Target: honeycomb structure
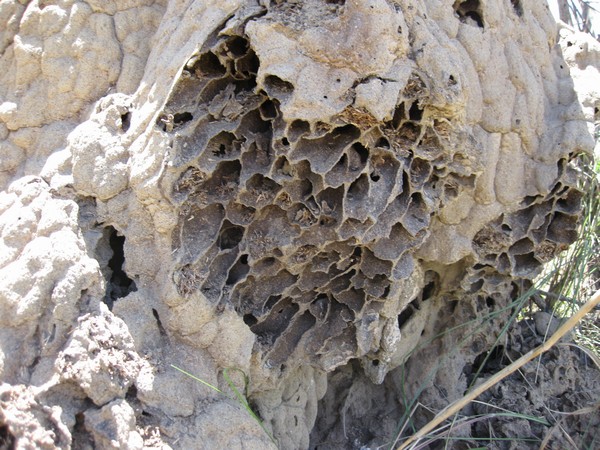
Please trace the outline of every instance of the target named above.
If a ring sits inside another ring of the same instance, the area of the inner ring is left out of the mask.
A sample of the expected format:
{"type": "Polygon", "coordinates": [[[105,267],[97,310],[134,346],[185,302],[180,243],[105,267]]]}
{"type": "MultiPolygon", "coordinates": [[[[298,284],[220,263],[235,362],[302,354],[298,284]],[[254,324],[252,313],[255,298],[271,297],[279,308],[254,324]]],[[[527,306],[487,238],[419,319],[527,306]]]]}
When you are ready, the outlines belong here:
{"type": "MultiPolygon", "coordinates": [[[[409,76],[390,120],[378,120],[366,109],[350,105],[328,121],[285,120],[280,107],[294,91],[294,85],[272,74],[257,78],[260,61],[244,33],[216,37],[187,63],[156,125],[172,136],[173,162],[180,174],[171,190],[172,201],[179,206],[179,222],[173,234],[172,251],[178,263],[173,278],[180,295],[187,298],[199,291],[214,305],[233,307],[255,334],[264,367],[275,370],[306,363],[327,371],[358,357],[376,366],[393,353],[412,302],[398,300],[420,265],[415,254],[428,235],[436,213],[466,191],[471,197],[481,168],[477,161],[482,148],[470,134],[455,128],[451,121],[427,110],[430,92],[425,78],[416,70],[409,76]]],[[[579,192],[571,187],[575,181],[568,161],[560,160],[557,186],[545,197],[526,198],[520,210],[501,215],[475,235],[471,268],[461,284],[467,292],[474,293],[488,286],[494,274],[531,278],[543,263],[574,239],[579,192]]],[[[439,275],[429,270],[421,287],[432,290],[439,275]]],[[[449,88],[458,82],[451,74],[448,79],[449,88]]],[[[385,373],[373,376],[380,383],[385,373]]]]}

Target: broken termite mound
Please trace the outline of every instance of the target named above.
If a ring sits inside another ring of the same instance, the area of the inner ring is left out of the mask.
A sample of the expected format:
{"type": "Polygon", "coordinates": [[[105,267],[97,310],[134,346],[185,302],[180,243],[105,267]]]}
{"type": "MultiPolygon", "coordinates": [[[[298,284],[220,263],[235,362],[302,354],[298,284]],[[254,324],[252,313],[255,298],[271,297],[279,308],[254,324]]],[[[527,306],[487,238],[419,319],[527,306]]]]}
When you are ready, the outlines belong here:
{"type": "MultiPolygon", "coordinates": [[[[438,410],[463,393],[510,315],[507,305],[529,286],[544,264],[574,241],[582,193],[577,189],[579,156],[591,153],[594,143],[589,131],[599,101],[584,90],[574,93],[573,78],[597,59],[597,46],[567,34],[557,46],[556,27],[545,5],[527,1],[401,2],[379,0],[188,2],[185,16],[173,2],[157,3],[152,12],[134,2],[131,10],[90,1],[88,24],[111,22],[127,63],[109,94],[86,98],[91,108],[67,119],[49,116],[32,125],[8,104],[0,105],[4,141],[16,151],[38,138],[33,125],[56,137],[56,149],[39,162],[10,167],[3,203],[4,272],[21,274],[5,281],[2,294],[6,331],[2,330],[4,396],[35,411],[38,428],[63,423],[52,445],[66,448],[88,442],[107,449],[112,439],[133,448],[159,445],[256,448],[269,445],[268,438],[239,406],[172,370],[171,363],[225,390],[222,369],[235,368],[249,374],[248,396],[281,448],[358,448],[387,442],[414,394],[438,410]],[[463,326],[475,333],[469,348],[454,352],[462,338],[444,331],[463,326]],[[132,25],[136,9],[151,18],[143,32],[132,25]],[[145,53],[131,42],[152,40],[145,53]],[[493,316],[475,331],[474,322],[487,316],[493,316]],[[23,348],[22,359],[6,358],[23,348]],[[60,254],[69,241],[70,257],[60,254]],[[34,307],[23,310],[23,297],[34,307]]],[[[25,439],[23,424],[4,415],[10,439],[25,439]]],[[[38,14],[41,25],[48,7],[29,5],[21,21],[38,14]]],[[[24,108],[26,101],[17,96],[9,102],[24,108]]],[[[418,411],[415,421],[426,421],[429,415],[418,411]]],[[[119,53],[103,65],[120,63],[119,53]]]]}

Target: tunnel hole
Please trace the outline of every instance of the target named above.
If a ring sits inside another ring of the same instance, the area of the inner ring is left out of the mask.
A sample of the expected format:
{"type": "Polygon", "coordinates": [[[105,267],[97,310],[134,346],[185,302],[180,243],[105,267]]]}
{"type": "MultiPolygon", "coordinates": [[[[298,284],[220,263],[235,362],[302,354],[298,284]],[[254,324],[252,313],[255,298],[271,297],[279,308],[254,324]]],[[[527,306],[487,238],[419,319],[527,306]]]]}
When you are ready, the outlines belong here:
{"type": "Polygon", "coordinates": [[[238,74],[238,78],[242,78],[251,79],[255,80],[257,74],[260,66],[260,62],[258,58],[254,52],[250,49],[247,54],[240,58],[235,61],[235,68],[238,74]]]}
{"type": "Polygon", "coordinates": [[[456,198],[459,193],[458,188],[459,187],[447,184],[445,185],[444,186],[444,197],[446,201],[450,201],[456,198]]]}
{"type": "MultiPolygon", "coordinates": [[[[561,182],[557,182],[553,188],[552,189],[550,193],[547,197],[558,197],[562,196],[565,192],[567,192],[569,188],[568,186],[562,184],[561,182]]],[[[560,172],[559,172],[561,176],[564,173],[560,172]]]]}
{"type": "Polygon", "coordinates": [[[312,194],[314,190],[314,187],[311,181],[307,180],[302,180],[300,183],[299,190],[301,194],[301,197],[308,200],[309,198],[312,194]]]}
{"type": "Polygon", "coordinates": [[[418,102],[415,101],[411,106],[409,110],[409,118],[410,120],[419,121],[422,119],[423,115],[423,111],[424,110],[419,107],[418,102]]]}
{"type": "Polygon", "coordinates": [[[499,272],[503,274],[509,273],[508,272],[511,266],[510,265],[510,260],[507,254],[506,253],[502,253],[497,257],[497,261],[496,266],[497,267],[499,272]]]}
{"type": "Polygon", "coordinates": [[[394,113],[392,121],[393,128],[398,129],[402,123],[407,117],[406,116],[405,107],[404,103],[401,103],[395,107],[394,113]]]}
{"type": "Polygon", "coordinates": [[[376,359],[372,361],[372,365],[376,367],[379,366],[380,362],[378,359],[376,359]]]}
{"type": "Polygon", "coordinates": [[[178,113],[174,114],[173,119],[173,123],[176,125],[181,125],[192,120],[193,119],[193,115],[191,113],[187,112],[182,112],[184,113],[178,113]]]}
{"type": "Polygon", "coordinates": [[[297,141],[301,136],[306,135],[310,133],[310,126],[309,122],[300,119],[296,119],[288,126],[287,134],[292,141],[297,141]]]}
{"type": "Polygon", "coordinates": [[[476,26],[480,28],[484,28],[483,14],[481,8],[480,0],[468,0],[462,1],[458,0],[454,3],[453,7],[461,22],[467,24],[476,26]]]}
{"type": "Polygon", "coordinates": [[[558,198],[556,202],[557,211],[571,214],[575,215],[578,214],[578,210],[582,200],[583,194],[581,191],[573,189],[567,192],[565,196],[558,198]]]}
{"type": "Polygon", "coordinates": [[[157,310],[153,308],[152,309],[152,313],[156,321],[157,326],[161,335],[165,335],[167,334],[165,329],[162,323],[157,310]]]}
{"type": "MultiPolygon", "coordinates": [[[[236,80],[234,83],[235,88],[233,92],[237,95],[242,93],[246,94],[247,93],[254,93],[257,85],[255,77],[249,78],[251,79],[246,79],[236,80]]],[[[252,110],[252,112],[256,110],[252,110]]]]}
{"type": "Polygon", "coordinates": [[[236,138],[234,134],[226,131],[222,131],[211,138],[206,146],[206,150],[211,152],[213,156],[221,158],[233,156],[238,154],[241,148],[241,143],[236,138]]]}
{"type": "Polygon", "coordinates": [[[375,145],[376,147],[389,149],[390,147],[391,149],[390,143],[388,139],[384,137],[382,137],[378,139],[375,145]]]}
{"type": "Polygon", "coordinates": [[[247,40],[239,36],[235,36],[227,42],[226,45],[227,50],[234,58],[238,58],[245,55],[248,52],[249,44],[247,40]]]}
{"type": "Polygon", "coordinates": [[[321,321],[324,320],[327,315],[330,306],[331,300],[327,295],[323,294],[319,294],[316,299],[311,302],[309,306],[309,311],[316,319],[321,321]]]}
{"type": "Polygon", "coordinates": [[[319,221],[319,225],[327,227],[331,227],[335,225],[337,222],[335,218],[327,216],[322,216],[319,221]]]}
{"type": "Polygon", "coordinates": [[[226,72],[226,68],[221,63],[218,57],[212,52],[201,54],[192,67],[192,69],[197,76],[202,77],[221,78],[226,72]]]}
{"type": "Polygon", "coordinates": [[[270,178],[265,177],[260,174],[254,174],[246,183],[246,187],[249,193],[252,193],[256,198],[256,202],[258,203],[267,201],[272,198],[278,193],[281,188],[281,186],[270,178]]]}
{"type": "Polygon", "coordinates": [[[122,115],[121,116],[121,129],[125,132],[127,132],[130,126],[131,117],[131,113],[129,112],[126,113],[122,115]]]}
{"type": "MultiPolygon", "coordinates": [[[[470,19],[480,28],[484,28],[483,20],[481,16],[478,12],[474,11],[469,11],[465,13],[465,17],[470,19]]],[[[466,21],[467,24],[470,21],[466,21]]]]}
{"type": "MultiPolygon", "coordinates": [[[[276,178],[282,177],[283,176],[290,179],[293,175],[292,167],[289,162],[285,156],[281,156],[277,158],[273,164],[273,173],[276,178]]],[[[285,147],[289,146],[289,141],[285,140],[285,147]]]]}
{"type": "Polygon", "coordinates": [[[359,157],[360,161],[360,163],[364,165],[367,161],[369,156],[369,150],[363,145],[359,142],[357,142],[352,145],[352,149],[355,150],[359,157]]]}
{"type": "MultiPolygon", "coordinates": [[[[410,169],[410,181],[412,186],[416,187],[420,187],[424,184],[431,174],[432,170],[431,164],[426,160],[420,158],[416,158],[411,162],[410,169]]],[[[443,187],[447,190],[447,184],[443,187]]]]}
{"type": "Polygon", "coordinates": [[[475,293],[479,292],[482,288],[484,284],[484,280],[482,279],[479,280],[471,284],[471,286],[469,290],[470,293],[475,293]]]}
{"type": "Polygon", "coordinates": [[[221,250],[225,250],[234,248],[240,243],[243,238],[244,234],[244,228],[241,226],[235,225],[227,220],[225,220],[222,225],[217,244],[221,250]]]}
{"type": "Polygon", "coordinates": [[[449,301],[448,302],[448,311],[450,315],[454,314],[458,306],[458,300],[451,300],[449,301]]]}
{"type": "MultiPolygon", "coordinates": [[[[335,128],[330,134],[331,142],[337,142],[338,140],[342,141],[346,141],[348,144],[352,141],[358,139],[362,134],[359,128],[352,124],[348,124],[343,126],[335,128]]],[[[359,145],[363,145],[359,143],[359,145]]]]}
{"type": "Polygon", "coordinates": [[[519,255],[514,255],[515,267],[514,266],[515,273],[525,276],[534,272],[541,267],[541,263],[535,258],[535,254],[532,252],[527,254],[519,255]]]}
{"type": "Polygon", "coordinates": [[[5,449],[16,449],[15,443],[15,439],[14,435],[10,431],[8,425],[4,424],[0,426],[0,448],[5,449]]]}
{"type": "Polygon", "coordinates": [[[112,252],[112,256],[108,263],[108,267],[111,271],[111,275],[106,287],[106,291],[104,301],[111,310],[113,304],[117,299],[125,297],[131,292],[138,291],[135,282],[129,278],[123,269],[125,262],[124,246],[125,242],[125,237],[119,234],[113,226],[107,227],[109,245],[112,252]]]}
{"type": "Polygon", "coordinates": [[[534,247],[534,243],[528,238],[524,238],[511,245],[509,249],[509,253],[515,255],[523,255],[533,251],[534,247]]]}
{"type": "Polygon", "coordinates": [[[272,132],[272,125],[270,120],[265,120],[261,117],[261,113],[257,108],[247,113],[243,118],[240,124],[240,128],[245,130],[250,133],[261,134],[266,134],[272,132]]]}
{"type": "Polygon", "coordinates": [[[368,194],[369,190],[369,186],[366,174],[362,174],[359,178],[350,185],[348,189],[348,199],[359,200],[366,198],[368,194]]]}
{"type": "Polygon", "coordinates": [[[386,286],[381,297],[382,298],[384,299],[388,297],[389,293],[390,293],[391,287],[389,284],[388,286],[386,286]]]}
{"type": "Polygon", "coordinates": [[[340,169],[345,169],[348,159],[347,155],[344,152],[334,167],[333,170],[340,169]]]}
{"type": "Polygon", "coordinates": [[[402,328],[410,319],[414,314],[414,310],[411,303],[398,315],[398,324],[399,328],[402,328]]]}
{"type": "Polygon", "coordinates": [[[511,0],[511,3],[515,12],[518,15],[516,16],[522,17],[524,12],[521,0],[511,0]]]}
{"type": "MultiPolygon", "coordinates": [[[[84,448],[87,444],[89,447],[89,431],[85,427],[85,420],[84,411],[79,411],[75,413],[72,434],[72,448],[84,448]],[[86,441],[86,444],[81,443],[86,441]]],[[[0,436],[0,448],[14,450],[15,448],[14,446],[10,447],[6,447],[2,446],[3,442],[0,436]]],[[[86,402],[90,402],[89,398],[86,402]]]]}
{"type": "Polygon", "coordinates": [[[273,295],[268,298],[263,307],[263,311],[267,312],[271,310],[274,306],[282,297],[281,295],[273,295]]]}
{"type": "Polygon", "coordinates": [[[269,99],[262,103],[259,108],[260,114],[263,120],[271,120],[276,119],[278,115],[277,108],[274,101],[269,99]]]}
{"type": "Polygon", "coordinates": [[[240,161],[236,159],[232,161],[224,161],[219,163],[212,176],[211,181],[216,189],[223,188],[232,183],[236,185],[239,184],[239,181],[241,169],[241,165],[240,161]]]}
{"type": "MultiPolygon", "coordinates": [[[[557,164],[558,174],[561,175],[563,174],[568,165],[568,161],[564,158],[560,158],[557,162],[557,164]]],[[[557,181],[557,186],[562,184],[558,182],[557,181]]],[[[553,191],[555,191],[554,188],[553,191]]],[[[551,194],[553,193],[552,191],[551,194]]]]}
{"type": "Polygon", "coordinates": [[[294,90],[293,84],[282,79],[274,75],[267,75],[264,80],[263,85],[269,97],[280,98],[285,98],[291,94],[294,90]]]}
{"type": "Polygon", "coordinates": [[[479,376],[493,374],[502,368],[505,364],[509,362],[508,358],[506,358],[504,346],[500,345],[492,348],[489,352],[485,351],[481,353],[476,357],[472,367],[474,372],[479,373],[479,376]]]}
{"type": "Polygon", "coordinates": [[[421,301],[426,301],[438,294],[439,289],[440,277],[436,272],[432,271],[427,271],[425,274],[425,279],[426,283],[423,289],[421,297],[421,301]]]}
{"type": "Polygon", "coordinates": [[[254,325],[258,322],[258,319],[252,314],[248,313],[244,315],[243,314],[243,319],[244,323],[250,327],[254,325]]]}
{"type": "Polygon", "coordinates": [[[521,206],[526,207],[530,206],[535,203],[540,199],[543,198],[539,195],[535,195],[533,196],[525,196],[523,200],[521,202],[521,206]]]}
{"type": "MultiPolygon", "coordinates": [[[[279,337],[291,324],[292,320],[299,310],[299,306],[293,302],[291,298],[286,297],[279,301],[267,315],[263,320],[252,326],[251,331],[257,335],[260,342],[272,346],[279,337]]],[[[307,310],[304,314],[310,314],[307,310]]]]}
{"type": "Polygon", "coordinates": [[[551,219],[547,232],[547,240],[560,244],[570,244],[576,240],[577,236],[576,230],[577,217],[557,212],[556,211],[551,219]]]}
{"type": "Polygon", "coordinates": [[[339,5],[341,6],[345,4],[345,0],[325,0],[325,3],[330,4],[339,5]]]}
{"type": "Polygon", "coordinates": [[[130,401],[137,399],[138,391],[135,385],[131,385],[127,390],[125,398],[130,401]]]}
{"type": "Polygon", "coordinates": [[[420,136],[421,131],[421,127],[411,122],[406,122],[399,128],[398,132],[399,136],[400,136],[412,142],[416,142],[420,136]]]}
{"type": "Polygon", "coordinates": [[[229,271],[227,279],[225,285],[229,286],[237,284],[241,280],[245,279],[250,270],[247,260],[248,255],[242,255],[234,264],[229,271]],[[245,256],[245,264],[243,261],[245,256]]]}

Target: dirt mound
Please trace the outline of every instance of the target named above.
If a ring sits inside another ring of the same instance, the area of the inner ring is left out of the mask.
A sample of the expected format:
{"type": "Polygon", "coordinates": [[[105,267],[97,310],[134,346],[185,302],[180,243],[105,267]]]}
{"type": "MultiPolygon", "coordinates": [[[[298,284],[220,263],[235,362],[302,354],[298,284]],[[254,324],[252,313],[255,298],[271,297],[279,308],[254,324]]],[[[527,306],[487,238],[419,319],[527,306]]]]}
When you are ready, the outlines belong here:
{"type": "MultiPolygon", "coordinates": [[[[0,62],[0,140],[4,157],[0,162],[0,371],[2,407],[0,437],[6,445],[69,448],[269,448],[271,433],[280,448],[353,448],[385,444],[397,434],[403,415],[412,419],[405,432],[422,423],[495,367],[529,348],[533,336],[515,329],[506,342],[498,343],[516,301],[545,263],[575,240],[581,195],[577,186],[582,155],[591,155],[595,143],[590,131],[600,105],[594,86],[577,80],[597,80],[598,43],[558,27],[542,2],[341,0],[88,1],[1,3],[0,62]],[[236,392],[248,400],[264,422],[265,432],[236,398],[236,392]],[[171,367],[178,366],[202,379],[203,385],[171,367]]],[[[583,409],[597,382],[574,363],[579,350],[559,346],[537,374],[563,406],[583,409]]],[[[542,408],[552,403],[534,389],[518,410],[544,419],[526,429],[493,417],[502,437],[523,429],[539,440],[550,425],[568,426],[576,434],[583,413],[559,420],[542,408]]],[[[524,385],[517,376],[488,393],[487,403],[513,407],[503,389],[521,392],[524,385]]],[[[487,437],[483,420],[457,430],[467,438],[487,437]]],[[[479,403],[464,414],[484,412],[479,403]]]]}

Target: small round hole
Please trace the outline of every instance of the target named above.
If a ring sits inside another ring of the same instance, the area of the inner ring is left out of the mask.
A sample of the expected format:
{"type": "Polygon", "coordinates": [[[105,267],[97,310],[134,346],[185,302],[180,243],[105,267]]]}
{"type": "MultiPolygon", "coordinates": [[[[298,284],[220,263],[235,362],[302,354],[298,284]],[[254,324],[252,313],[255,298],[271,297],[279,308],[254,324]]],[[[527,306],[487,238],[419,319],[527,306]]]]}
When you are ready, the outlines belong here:
{"type": "Polygon", "coordinates": [[[258,322],[257,318],[254,315],[250,314],[246,314],[243,316],[243,320],[245,324],[251,327],[252,326],[258,322]]]}

